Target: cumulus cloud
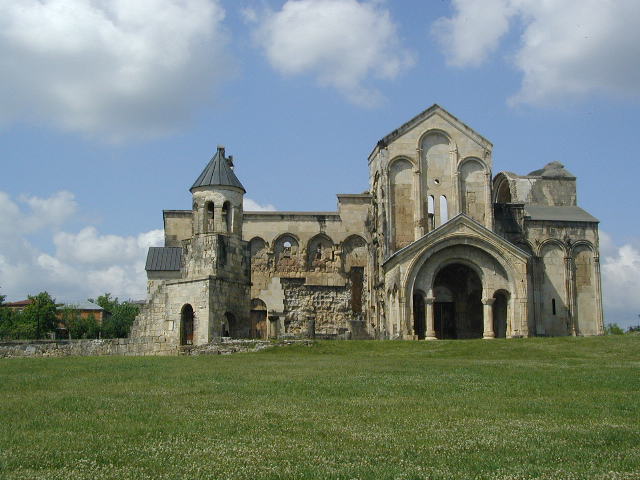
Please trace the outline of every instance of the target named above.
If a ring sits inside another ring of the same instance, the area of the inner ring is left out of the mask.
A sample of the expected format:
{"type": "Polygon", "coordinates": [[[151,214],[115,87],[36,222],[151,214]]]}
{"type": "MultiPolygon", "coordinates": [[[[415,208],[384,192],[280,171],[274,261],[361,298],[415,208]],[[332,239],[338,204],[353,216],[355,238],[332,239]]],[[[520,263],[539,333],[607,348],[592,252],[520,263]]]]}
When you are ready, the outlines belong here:
{"type": "Polygon", "coordinates": [[[284,75],[308,74],[316,78],[320,85],[335,88],[353,102],[363,106],[374,106],[380,99],[380,93],[367,85],[372,77],[391,80],[413,63],[412,55],[401,45],[396,26],[388,11],[378,2],[362,2],[355,0],[288,0],[279,11],[268,14],[259,20],[256,38],[261,44],[272,67],[284,75]]]}
{"type": "Polygon", "coordinates": [[[510,103],[544,104],[594,93],[602,93],[623,97],[640,98],[640,31],[632,20],[640,17],[640,3],[636,0],[567,0],[556,2],[542,2],[537,0],[455,0],[453,17],[439,19],[434,25],[433,31],[445,49],[448,63],[457,66],[478,66],[495,50],[510,28],[520,27],[520,45],[513,57],[514,64],[523,74],[521,89],[510,99],[510,103]]]}
{"type": "Polygon", "coordinates": [[[78,206],[72,193],[64,191],[45,198],[22,195],[15,201],[4,192],[0,192],[0,285],[2,294],[12,299],[19,299],[46,289],[60,301],[78,301],[107,292],[123,298],[146,298],[146,279],[144,264],[148,247],[161,245],[163,241],[163,230],[154,230],[131,236],[101,234],[94,226],[87,226],[75,234],[63,231],[66,222],[75,216],[78,206]],[[53,254],[42,251],[31,243],[29,236],[34,233],[49,237],[55,250],[53,254]]]}
{"type": "Polygon", "coordinates": [[[224,11],[217,0],[22,0],[18,2],[0,2],[0,111],[0,122],[38,122],[71,131],[80,132],[115,141],[136,137],[148,137],[170,132],[185,122],[196,105],[208,97],[220,70],[229,71],[229,63],[223,52],[225,37],[222,25],[224,11]]]}
{"type": "Polygon", "coordinates": [[[636,325],[640,324],[640,295],[638,295],[638,285],[640,285],[640,246],[633,243],[626,243],[622,245],[616,245],[609,235],[601,231],[601,270],[603,286],[603,299],[605,314],[605,323],[617,323],[624,326],[636,325]]]}
{"type": "Polygon", "coordinates": [[[253,200],[249,198],[244,198],[243,205],[243,211],[275,211],[276,207],[272,204],[268,204],[262,205],[253,200]]]}

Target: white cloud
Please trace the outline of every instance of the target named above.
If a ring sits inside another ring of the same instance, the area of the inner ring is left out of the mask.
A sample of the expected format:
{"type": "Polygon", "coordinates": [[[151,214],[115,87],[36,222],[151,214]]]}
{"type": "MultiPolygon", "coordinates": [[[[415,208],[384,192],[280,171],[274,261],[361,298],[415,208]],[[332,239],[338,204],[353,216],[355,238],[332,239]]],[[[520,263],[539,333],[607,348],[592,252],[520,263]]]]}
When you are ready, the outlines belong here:
{"type": "Polygon", "coordinates": [[[262,205],[253,200],[249,198],[244,198],[243,205],[243,211],[275,211],[276,207],[272,204],[268,204],[262,205]]]}
{"type": "Polygon", "coordinates": [[[450,18],[439,19],[434,26],[434,32],[445,48],[448,63],[458,66],[476,66],[482,63],[496,48],[510,27],[522,26],[519,47],[513,58],[514,65],[524,74],[521,89],[510,99],[510,103],[546,104],[595,93],[602,93],[623,97],[640,97],[640,32],[634,20],[640,18],[640,3],[636,0],[567,0],[551,2],[542,2],[538,0],[454,0],[455,14],[450,18]]]}
{"type": "Polygon", "coordinates": [[[640,325],[640,297],[639,293],[640,277],[640,248],[632,243],[627,243],[621,246],[616,246],[610,236],[601,231],[601,268],[603,288],[603,299],[605,314],[605,323],[617,323],[623,326],[640,325]]]}
{"type": "Polygon", "coordinates": [[[273,68],[285,75],[309,74],[316,78],[320,85],[334,87],[354,103],[365,106],[372,106],[380,100],[380,92],[366,85],[371,78],[391,79],[414,63],[410,53],[402,46],[397,33],[397,28],[388,11],[377,2],[361,2],[354,0],[288,0],[278,12],[268,14],[260,20],[256,38],[264,48],[268,59],[273,68]]]}
{"type": "Polygon", "coordinates": [[[481,2],[472,0],[454,0],[456,15],[451,18],[440,18],[433,24],[433,31],[447,53],[447,63],[456,66],[478,66],[497,48],[500,38],[509,30],[509,21],[514,12],[510,5],[508,0],[485,0],[481,2]],[[488,24],[492,28],[487,28],[488,24]]]}
{"type": "Polygon", "coordinates": [[[0,191],[0,292],[15,300],[46,289],[60,301],[78,301],[107,292],[122,298],[146,298],[146,277],[144,266],[148,246],[162,245],[163,241],[163,230],[154,230],[133,236],[103,235],[94,226],[88,226],[75,233],[61,231],[65,223],[75,215],[78,206],[71,192],[58,192],[47,198],[20,196],[17,203],[6,193],[0,191]],[[48,235],[56,249],[53,255],[42,251],[32,245],[29,236],[35,232],[48,235]]]}
{"type": "Polygon", "coordinates": [[[193,108],[209,96],[220,71],[229,71],[229,64],[223,52],[225,36],[221,25],[225,12],[216,0],[22,0],[18,2],[0,2],[0,111],[0,122],[38,122],[71,131],[81,132],[116,141],[134,137],[145,137],[163,134],[177,128],[187,120],[193,108]]]}

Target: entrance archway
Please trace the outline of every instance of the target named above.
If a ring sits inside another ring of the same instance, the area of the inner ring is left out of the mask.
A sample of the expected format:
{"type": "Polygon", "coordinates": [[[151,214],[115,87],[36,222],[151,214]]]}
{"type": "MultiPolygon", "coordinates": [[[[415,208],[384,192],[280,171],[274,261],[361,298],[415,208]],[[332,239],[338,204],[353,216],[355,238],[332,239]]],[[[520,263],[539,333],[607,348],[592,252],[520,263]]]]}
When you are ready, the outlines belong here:
{"type": "Polygon", "coordinates": [[[250,334],[251,338],[267,339],[267,308],[265,302],[258,298],[253,298],[251,302],[250,321],[251,319],[250,334]]]}
{"type": "Polygon", "coordinates": [[[193,345],[194,327],[194,314],[193,307],[189,304],[185,304],[181,310],[180,345],[193,345]]]}
{"type": "Polygon", "coordinates": [[[434,325],[437,339],[445,339],[482,338],[483,330],[482,282],[477,273],[467,265],[460,263],[453,263],[446,266],[439,271],[434,279],[433,290],[435,299],[434,308],[434,325]]]}
{"type": "Polygon", "coordinates": [[[416,335],[419,340],[425,339],[426,328],[425,321],[425,309],[424,294],[420,291],[416,291],[413,296],[413,303],[414,335],[416,335]]]}
{"type": "Polygon", "coordinates": [[[235,338],[238,338],[237,323],[234,315],[229,312],[224,313],[225,321],[223,327],[223,336],[235,338]]]}
{"type": "Polygon", "coordinates": [[[509,293],[503,290],[500,290],[494,294],[493,313],[493,330],[496,338],[506,338],[507,330],[507,317],[509,297],[509,293]]]}

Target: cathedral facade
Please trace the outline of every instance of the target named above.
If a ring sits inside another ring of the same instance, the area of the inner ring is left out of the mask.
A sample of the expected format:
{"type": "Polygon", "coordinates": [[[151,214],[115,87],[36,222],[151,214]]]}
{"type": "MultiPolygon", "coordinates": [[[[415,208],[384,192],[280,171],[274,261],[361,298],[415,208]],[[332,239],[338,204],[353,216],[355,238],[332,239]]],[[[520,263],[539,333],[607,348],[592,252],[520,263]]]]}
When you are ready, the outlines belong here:
{"type": "Polygon", "coordinates": [[[165,247],[151,247],[147,258],[148,300],[132,328],[132,337],[148,338],[174,345],[203,345],[225,337],[248,338],[435,339],[584,335],[604,334],[599,261],[598,220],[576,205],[576,178],[557,161],[527,175],[504,172],[492,175],[492,143],[435,104],[380,140],[368,157],[370,191],[360,194],[338,194],[336,212],[252,212],[243,210],[244,187],[233,171],[233,160],[221,146],[191,188],[191,210],[163,210],[165,247]]]}

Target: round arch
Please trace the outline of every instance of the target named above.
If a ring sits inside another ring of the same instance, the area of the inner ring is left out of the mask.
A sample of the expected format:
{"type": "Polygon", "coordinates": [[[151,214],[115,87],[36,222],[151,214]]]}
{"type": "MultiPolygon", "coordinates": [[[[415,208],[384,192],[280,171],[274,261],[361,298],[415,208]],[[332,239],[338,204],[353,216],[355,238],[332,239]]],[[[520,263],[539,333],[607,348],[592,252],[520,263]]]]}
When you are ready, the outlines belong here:
{"type": "Polygon", "coordinates": [[[538,246],[536,254],[541,257],[544,253],[544,250],[548,247],[554,247],[552,246],[559,247],[565,257],[568,255],[567,247],[565,243],[557,239],[550,238],[552,239],[547,239],[540,243],[538,246]]]}
{"type": "Polygon", "coordinates": [[[496,176],[493,181],[493,188],[492,203],[513,203],[513,197],[511,191],[511,187],[508,176],[503,172],[499,172],[496,176]]]}
{"type": "Polygon", "coordinates": [[[429,129],[419,136],[417,148],[422,152],[422,146],[426,138],[433,135],[441,135],[447,139],[449,145],[452,145],[454,143],[452,138],[446,131],[439,129],[429,129]]]}
{"type": "Polygon", "coordinates": [[[466,164],[473,163],[477,163],[482,169],[484,173],[488,173],[488,168],[486,164],[482,160],[477,157],[471,156],[462,159],[458,164],[458,172],[461,172],[461,170],[466,164]]]}
{"type": "Polygon", "coordinates": [[[496,290],[503,289],[509,292],[512,306],[508,313],[509,332],[516,335],[528,335],[528,311],[529,283],[526,278],[528,256],[525,251],[517,250],[520,254],[502,249],[479,237],[464,235],[456,235],[431,245],[427,245],[415,255],[407,267],[405,275],[403,275],[400,301],[405,307],[401,309],[399,321],[410,329],[408,320],[411,316],[413,305],[413,290],[424,290],[432,300],[434,292],[429,290],[432,286],[435,275],[447,265],[455,263],[466,265],[478,275],[482,284],[482,299],[488,306],[492,304],[491,299],[496,290]],[[479,259],[483,261],[484,265],[478,264],[479,259]],[[498,278],[493,274],[501,272],[498,278]],[[416,281],[420,275],[420,281],[416,281]]]}
{"type": "Polygon", "coordinates": [[[407,156],[403,155],[399,155],[394,157],[390,160],[389,161],[387,165],[387,171],[390,171],[394,164],[400,161],[407,161],[414,169],[418,167],[417,166],[414,160],[407,156]]]}
{"type": "Polygon", "coordinates": [[[186,304],[181,308],[180,321],[180,345],[192,345],[194,342],[194,319],[195,317],[193,308],[190,304],[186,304]]]}

